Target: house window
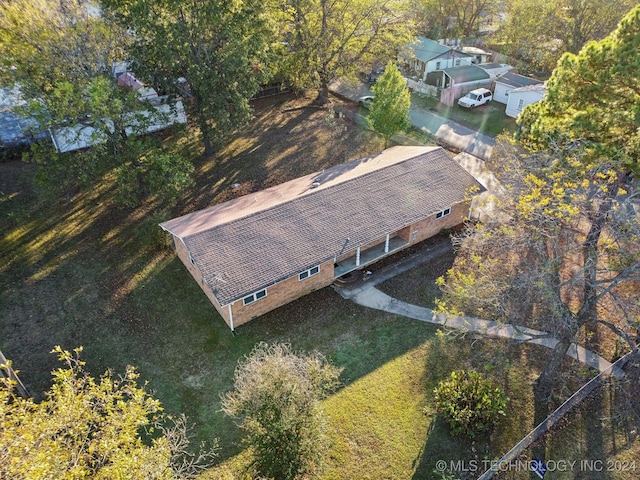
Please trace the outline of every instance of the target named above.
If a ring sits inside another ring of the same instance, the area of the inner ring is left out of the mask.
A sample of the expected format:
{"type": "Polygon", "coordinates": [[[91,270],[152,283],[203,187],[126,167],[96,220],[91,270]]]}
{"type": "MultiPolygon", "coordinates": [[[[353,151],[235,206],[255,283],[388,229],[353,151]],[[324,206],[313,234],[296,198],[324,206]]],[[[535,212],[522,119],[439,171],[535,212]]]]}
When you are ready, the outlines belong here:
{"type": "Polygon", "coordinates": [[[518,110],[522,110],[524,106],[524,99],[520,98],[522,99],[519,99],[518,104],[518,110]]]}
{"type": "Polygon", "coordinates": [[[448,215],[451,213],[451,207],[449,207],[441,211],[436,214],[436,219],[438,219],[448,215]]]}
{"type": "Polygon", "coordinates": [[[243,305],[247,305],[263,298],[267,296],[267,292],[266,288],[256,292],[243,298],[243,305]]]}
{"type": "Polygon", "coordinates": [[[461,62],[461,60],[460,59],[456,59],[455,62],[455,66],[460,66],[461,62]]]}
{"type": "Polygon", "coordinates": [[[439,60],[437,63],[436,61],[436,65],[435,69],[437,70],[440,70],[441,66],[441,62],[439,60]]]}
{"type": "Polygon", "coordinates": [[[315,275],[319,273],[319,266],[315,266],[299,274],[299,281],[301,281],[307,278],[315,275]]]}

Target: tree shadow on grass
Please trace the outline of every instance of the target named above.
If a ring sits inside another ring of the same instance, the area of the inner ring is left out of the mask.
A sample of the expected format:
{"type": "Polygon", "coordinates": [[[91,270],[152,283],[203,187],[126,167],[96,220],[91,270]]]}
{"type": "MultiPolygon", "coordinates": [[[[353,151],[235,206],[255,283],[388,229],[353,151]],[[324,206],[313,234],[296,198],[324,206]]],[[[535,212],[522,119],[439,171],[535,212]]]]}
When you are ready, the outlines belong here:
{"type": "Polygon", "coordinates": [[[494,386],[500,387],[509,399],[505,417],[500,419],[492,431],[470,438],[463,435],[452,436],[448,425],[436,411],[434,402],[425,407],[425,414],[432,418],[430,427],[426,434],[424,446],[416,460],[416,468],[413,478],[417,480],[444,479],[475,479],[491,466],[491,461],[501,457],[530,430],[533,420],[532,385],[527,372],[530,367],[527,361],[533,350],[528,347],[497,339],[491,339],[470,334],[449,333],[448,335],[439,335],[426,358],[429,375],[424,385],[428,393],[433,392],[439,382],[449,377],[451,370],[476,370],[490,380],[494,386]]]}

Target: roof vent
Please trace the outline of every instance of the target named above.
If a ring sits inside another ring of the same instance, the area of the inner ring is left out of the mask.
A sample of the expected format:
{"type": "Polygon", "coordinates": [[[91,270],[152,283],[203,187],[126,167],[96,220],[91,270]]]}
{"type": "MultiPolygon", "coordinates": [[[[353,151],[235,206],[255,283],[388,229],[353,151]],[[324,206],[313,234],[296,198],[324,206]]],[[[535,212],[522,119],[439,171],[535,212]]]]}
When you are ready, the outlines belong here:
{"type": "Polygon", "coordinates": [[[315,181],[315,182],[312,183],[310,188],[318,188],[316,187],[320,186],[320,182],[315,181]]]}

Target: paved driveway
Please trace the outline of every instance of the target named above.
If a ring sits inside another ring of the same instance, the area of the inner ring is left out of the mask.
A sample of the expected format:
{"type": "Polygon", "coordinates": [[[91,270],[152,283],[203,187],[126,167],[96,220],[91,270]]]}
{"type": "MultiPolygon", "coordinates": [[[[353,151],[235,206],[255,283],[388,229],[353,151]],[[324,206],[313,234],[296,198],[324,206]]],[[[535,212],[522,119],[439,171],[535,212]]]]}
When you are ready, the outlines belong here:
{"type": "MultiPolygon", "coordinates": [[[[412,126],[431,134],[444,146],[459,151],[468,153],[486,161],[490,156],[495,143],[493,138],[475,131],[455,122],[440,116],[430,111],[412,106],[409,113],[412,126]]],[[[371,91],[364,84],[350,85],[336,80],[330,87],[333,92],[355,101],[362,96],[371,95],[371,91]]]]}

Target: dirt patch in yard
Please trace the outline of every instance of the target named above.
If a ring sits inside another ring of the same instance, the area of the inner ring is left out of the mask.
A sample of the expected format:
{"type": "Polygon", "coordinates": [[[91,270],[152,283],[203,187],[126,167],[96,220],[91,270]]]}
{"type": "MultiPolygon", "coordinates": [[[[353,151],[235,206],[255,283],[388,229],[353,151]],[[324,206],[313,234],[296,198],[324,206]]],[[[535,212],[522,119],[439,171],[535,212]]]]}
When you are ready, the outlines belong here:
{"type": "Polygon", "coordinates": [[[434,299],[440,297],[440,290],[434,283],[437,278],[445,274],[452,266],[455,258],[455,254],[452,250],[444,254],[411,269],[378,285],[377,288],[387,294],[404,302],[430,308],[435,308],[434,299]]]}

